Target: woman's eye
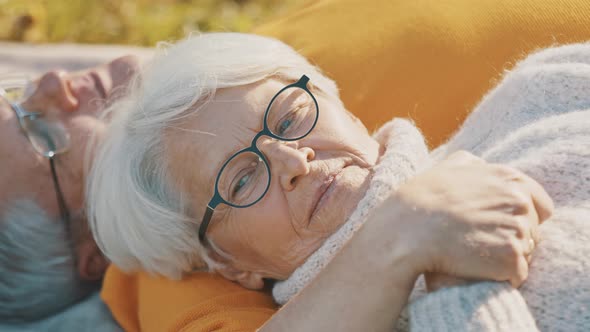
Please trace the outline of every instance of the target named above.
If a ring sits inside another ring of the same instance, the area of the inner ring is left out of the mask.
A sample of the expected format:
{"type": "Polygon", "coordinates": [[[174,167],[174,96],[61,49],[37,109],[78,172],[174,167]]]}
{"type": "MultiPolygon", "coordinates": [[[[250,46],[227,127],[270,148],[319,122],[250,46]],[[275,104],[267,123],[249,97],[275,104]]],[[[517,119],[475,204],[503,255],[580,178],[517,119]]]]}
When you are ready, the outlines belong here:
{"type": "Polygon", "coordinates": [[[278,133],[279,135],[283,135],[288,129],[292,123],[292,120],[290,119],[284,119],[286,120],[282,120],[280,124],[278,129],[278,133]]]}
{"type": "Polygon", "coordinates": [[[293,126],[301,120],[298,118],[302,116],[302,108],[299,106],[292,108],[285,114],[281,117],[277,126],[277,135],[286,137],[289,130],[293,130],[293,126]]]}
{"type": "Polygon", "coordinates": [[[251,172],[245,175],[240,178],[239,179],[235,185],[232,191],[233,196],[234,195],[236,194],[247,185],[251,177],[252,173],[251,172]]]}

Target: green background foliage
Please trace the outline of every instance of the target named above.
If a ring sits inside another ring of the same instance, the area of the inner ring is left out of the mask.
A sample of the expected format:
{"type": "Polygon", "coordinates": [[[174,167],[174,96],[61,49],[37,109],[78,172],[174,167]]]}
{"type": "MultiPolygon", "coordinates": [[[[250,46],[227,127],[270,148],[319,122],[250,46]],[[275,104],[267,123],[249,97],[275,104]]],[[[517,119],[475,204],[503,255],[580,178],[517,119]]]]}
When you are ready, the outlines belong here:
{"type": "Polygon", "coordinates": [[[108,43],[153,46],[159,41],[179,39],[191,32],[224,31],[249,31],[253,26],[281,14],[305,0],[0,0],[0,39],[4,40],[32,42],[108,43]]]}

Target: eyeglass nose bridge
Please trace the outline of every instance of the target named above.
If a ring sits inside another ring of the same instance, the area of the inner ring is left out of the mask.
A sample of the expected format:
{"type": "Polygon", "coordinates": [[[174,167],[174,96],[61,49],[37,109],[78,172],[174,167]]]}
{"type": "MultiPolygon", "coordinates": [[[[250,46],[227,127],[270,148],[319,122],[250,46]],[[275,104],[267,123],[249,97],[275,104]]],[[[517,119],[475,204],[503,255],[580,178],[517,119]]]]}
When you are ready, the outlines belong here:
{"type": "Polygon", "coordinates": [[[270,136],[265,132],[267,131],[263,129],[263,130],[258,133],[253,139],[249,148],[248,148],[242,151],[246,152],[247,151],[255,153],[266,165],[266,167],[270,169],[270,166],[267,158],[263,152],[257,147],[257,143],[259,139],[263,136],[267,136],[272,140],[276,140],[274,137],[270,136]]]}
{"type": "Polygon", "coordinates": [[[253,138],[249,148],[245,150],[253,152],[265,158],[266,160],[266,157],[262,151],[258,148],[257,144],[260,138],[264,136],[267,136],[270,140],[275,141],[280,141],[280,139],[279,139],[272,134],[266,127],[262,131],[258,132],[254,138],[253,138]]]}
{"type": "Polygon", "coordinates": [[[266,167],[270,169],[269,161],[267,156],[260,150],[257,145],[258,141],[262,136],[266,136],[272,141],[276,141],[282,144],[287,144],[291,140],[284,140],[273,135],[270,131],[264,129],[258,133],[253,139],[251,144],[249,148],[248,148],[243,151],[249,151],[254,153],[258,155],[263,161],[266,165],[266,167]]]}

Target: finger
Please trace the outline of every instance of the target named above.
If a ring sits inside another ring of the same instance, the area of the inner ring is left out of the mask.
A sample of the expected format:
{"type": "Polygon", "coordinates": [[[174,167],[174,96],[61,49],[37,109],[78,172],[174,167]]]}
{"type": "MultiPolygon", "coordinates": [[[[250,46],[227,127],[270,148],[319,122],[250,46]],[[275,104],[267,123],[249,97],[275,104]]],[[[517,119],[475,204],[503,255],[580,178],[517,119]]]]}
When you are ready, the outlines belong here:
{"type": "Polygon", "coordinates": [[[538,227],[531,227],[531,232],[530,237],[531,235],[532,240],[534,240],[536,246],[541,240],[541,238],[539,232],[538,227]]]}
{"type": "Polygon", "coordinates": [[[527,260],[523,257],[519,257],[517,264],[517,269],[515,275],[510,279],[510,283],[511,283],[513,287],[518,288],[527,278],[529,269],[527,260]]]}
{"type": "MultiPolygon", "coordinates": [[[[539,239],[539,233],[538,229],[541,222],[541,220],[538,215],[536,208],[528,208],[527,210],[528,212],[526,216],[527,222],[525,225],[529,227],[528,231],[524,232],[523,242],[524,244],[524,248],[523,252],[526,254],[531,254],[534,250],[539,239]]],[[[530,201],[529,204],[534,206],[533,197],[529,196],[530,201]]]]}
{"type": "Polygon", "coordinates": [[[534,251],[536,247],[536,243],[533,238],[529,238],[526,240],[522,242],[525,242],[523,250],[523,253],[526,255],[531,255],[533,251],[534,251]]]}
{"type": "Polygon", "coordinates": [[[536,216],[535,210],[528,213],[529,214],[520,221],[522,227],[517,230],[517,237],[520,241],[521,251],[522,254],[527,255],[533,252],[536,246],[535,236],[536,232],[538,218],[536,216]]]}
{"type": "Polygon", "coordinates": [[[554,209],[554,205],[553,201],[549,195],[541,185],[536,181],[527,175],[523,173],[521,177],[522,183],[526,186],[530,193],[532,201],[534,206],[540,223],[544,222],[547,219],[552,215],[554,209]]]}

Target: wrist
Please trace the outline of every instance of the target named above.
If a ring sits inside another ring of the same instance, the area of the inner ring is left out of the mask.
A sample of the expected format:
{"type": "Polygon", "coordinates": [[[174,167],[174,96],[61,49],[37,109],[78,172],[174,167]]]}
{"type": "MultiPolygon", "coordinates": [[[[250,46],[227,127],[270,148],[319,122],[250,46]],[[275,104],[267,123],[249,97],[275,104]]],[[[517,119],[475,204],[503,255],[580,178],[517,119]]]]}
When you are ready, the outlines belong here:
{"type": "Polygon", "coordinates": [[[399,218],[394,220],[395,226],[400,239],[399,246],[405,246],[410,253],[413,267],[418,275],[429,272],[437,272],[440,266],[441,258],[447,257],[443,252],[446,247],[445,243],[449,239],[442,235],[449,231],[446,223],[440,218],[444,216],[444,211],[440,211],[434,203],[432,202],[436,200],[429,191],[416,190],[415,186],[402,186],[398,191],[387,200],[388,204],[396,205],[398,210],[399,218]],[[422,201],[426,198],[426,202],[422,201]]]}
{"type": "Polygon", "coordinates": [[[382,204],[356,234],[354,238],[365,238],[364,243],[371,243],[372,256],[377,262],[379,272],[389,276],[399,284],[413,284],[420,275],[426,271],[427,262],[424,251],[418,246],[413,229],[415,224],[415,213],[393,196],[382,204]]]}

